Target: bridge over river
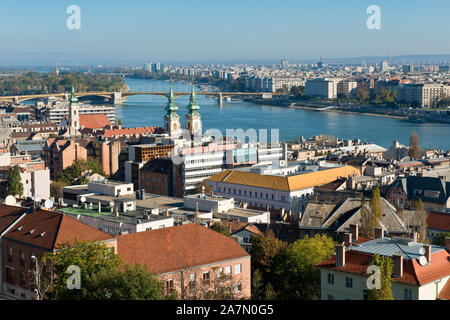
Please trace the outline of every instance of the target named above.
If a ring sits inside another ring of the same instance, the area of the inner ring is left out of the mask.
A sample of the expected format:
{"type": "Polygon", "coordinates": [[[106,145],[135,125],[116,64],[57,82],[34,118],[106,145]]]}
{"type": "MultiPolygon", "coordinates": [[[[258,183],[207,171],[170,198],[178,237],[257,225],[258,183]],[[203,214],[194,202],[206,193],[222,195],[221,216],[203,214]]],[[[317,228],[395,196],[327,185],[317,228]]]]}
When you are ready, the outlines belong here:
{"type": "MultiPolygon", "coordinates": [[[[121,104],[125,101],[127,97],[137,95],[155,95],[168,97],[169,92],[80,92],[76,94],[77,98],[81,98],[90,97],[103,99],[104,103],[121,104]]],[[[260,92],[196,92],[197,95],[201,95],[215,97],[221,106],[223,102],[223,98],[235,96],[250,96],[270,99],[274,95],[280,95],[280,93],[260,92]]],[[[24,101],[30,100],[43,99],[52,97],[68,99],[70,95],[69,93],[59,93],[57,94],[40,94],[30,95],[8,96],[0,96],[0,101],[15,103],[20,103],[24,101]]],[[[174,92],[175,97],[189,95],[191,92],[174,92]]]]}

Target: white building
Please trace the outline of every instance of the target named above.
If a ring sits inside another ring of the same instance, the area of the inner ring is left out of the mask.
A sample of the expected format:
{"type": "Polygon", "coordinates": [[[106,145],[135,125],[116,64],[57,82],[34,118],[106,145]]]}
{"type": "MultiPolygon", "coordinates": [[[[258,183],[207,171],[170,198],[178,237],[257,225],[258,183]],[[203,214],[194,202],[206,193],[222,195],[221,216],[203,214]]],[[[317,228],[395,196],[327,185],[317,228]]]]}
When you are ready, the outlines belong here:
{"type": "Polygon", "coordinates": [[[348,242],[347,247],[340,245],[336,247],[336,255],[330,259],[322,262],[317,265],[320,269],[321,275],[321,300],[365,300],[368,289],[367,283],[368,277],[367,269],[374,254],[378,253],[392,258],[394,267],[392,286],[393,300],[434,300],[442,298],[444,294],[448,295],[448,290],[450,277],[449,248],[430,246],[415,242],[410,239],[400,238],[384,238],[381,234],[380,238],[359,244],[348,242]],[[419,253],[423,250],[424,254],[419,253]]]}

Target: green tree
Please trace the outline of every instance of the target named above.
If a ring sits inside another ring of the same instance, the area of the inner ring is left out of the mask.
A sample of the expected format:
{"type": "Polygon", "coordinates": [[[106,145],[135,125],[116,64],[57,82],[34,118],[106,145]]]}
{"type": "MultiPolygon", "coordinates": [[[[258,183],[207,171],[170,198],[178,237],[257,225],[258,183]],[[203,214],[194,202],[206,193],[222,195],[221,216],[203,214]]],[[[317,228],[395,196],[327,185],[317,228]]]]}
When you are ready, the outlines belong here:
{"type": "Polygon", "coordinates": [[[450,232],[441,232],[443,233],[439,233],[433,237],[433,239],[432,244],[435,245],[440,246],[444,246],[445,248],[445,239],[450,237],[450,232]]]}
{"type": "Polygon", "coordinates": [[[215,222],[211,227],[211,229],[215,231],[223,234],[227,236],[231,236],[230,235],[229,231],[225,224],[215,222]]]}
{"type": "Polygon", "coordinates": [[[8,195],[19,196],[20,198],[23,194],[24,189],[23,185],[21,181],[21,177],[19,168],[17,165],[9,172],[8,179],[8,184],[7,191],[8,195]]]}
{"type": "Polygon", "coordinates": [[[119,119],[118,121],[118,125],[121,126],[123,125],[122,119],[119,119]]]}
{"type": "Polygon", "coordinates": [[[381,279],[381,289],[374,289],[368,290],[367,295],[367,300],[393,300],[392,287],[392,283],[393,263],[391,258],[386,256],[380,256],[378,253],[373,256],[370,265],[376,265],[380,267],[381,279]]]}
{"type": "Polygon", "coordinates": [[[91,292],[95,292],[96,288],[91,281],[93,275],[102,271],[109,272],[119,269],[121,262],[118,256],[114,253],[112,248],[108,247],[104,244],[96,242],[77,242],[73,245],[67,244],[59,247],[55,253],[49,253],[44,256],[42,261],[46,266],[46,272],[52,272],[55,276],[48,294],[47,298],[59,300],[78,300],[89,299],[91,296],[91,292]],[[67,285],[67,281],[70,276],[66,271],[70,265],[79,266],[81,274],[81,289],[68,289],[67,285]]]}
{"type": "Polygon", "coordinates": [[[93,274],[89,280],[89,287],[93,289],[88,294],[88,299],[93,300],[156,300],[175,299],[175,294],[164,295],[164,288],[162,282],[155,276],[148,272],[145,266],[136,265],[132,266],[127,265],[122,269],[115,269],[105,268],[93,274]]]}
{"type": "Polygon", "coordinates": [[[331,257],[335,252],[333,239],[325,235],[317,235],[313,237],[306,237],[295,242],[285,250],[282,254],[277,257],[275,265],[276,282],[273,287],[278,290],[280,298],[287,299],[316,300],[320,298],[320,271],[316,266],[316,264],[331,257]]]}
{"type": "Polygon", "coordinates": [[[416,159],[421,158],[421,152],[419,138],[418,134],[414,131],[413,130],[410,136],[410,143],[409,152],[408,154],[411,158],[416,159]]]}
{"type": "Polygon", "coordinates": [[[287,247],[287,243],[276,238],[274,236],[271,232],[267,235],[263,236],[251,236],[250,243],[251,241],[250,253],[252,260],[252,267],[255,271],[257,269],[261,271],[264,279],[267,279],[267,275],[271,273],[275,257],[285,250],[287,247]]]}

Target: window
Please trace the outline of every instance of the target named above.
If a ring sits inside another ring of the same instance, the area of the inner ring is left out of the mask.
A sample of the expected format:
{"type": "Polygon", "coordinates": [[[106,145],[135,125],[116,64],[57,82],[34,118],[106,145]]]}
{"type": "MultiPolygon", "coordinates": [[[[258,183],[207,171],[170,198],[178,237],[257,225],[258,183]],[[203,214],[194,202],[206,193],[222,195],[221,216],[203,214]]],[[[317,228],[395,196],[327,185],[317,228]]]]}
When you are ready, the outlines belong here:
{"type": "Polygon", "coordinates": [[[219,278],[223,276],[223,268],[221,267],[217,269],[217,277],[219,278]]]}
{"type": "Polygon", "coordinates": [[[234,274],[240,274],[241,272],[241,264],[236,264],[234,267],[234,274]]]}
{"type": "Polygon", "coordinates": [[[231,274],[231,266],[227,266],[226,268],[225,266],[225,275],[227,275],[227,276],[231,274]]]}
{"type": "Polygon", "coordinates": [[[25,287],[25,274],[22,270],[20,273],[20,285],[21,287],[25,287]]]}
{"type": "Polygon", "coordinates": [[[203,280],[205,281],[209,281],[210,279],[210,273],[211,272],[207,271],[203,273],[203,280]]]}
{"type": "Polygon", "coordinates": [[[328,274],[328,283],[330,284],[334,284],[334,274],[328,274]]]}
{"type": "Polygon", "coordinates": [[[411,300],[412,298],[412,291],[409,289],[404,289],[404,300],[411,300]]]}
{"type": "Polygon", "coordinates": [[[10,284],[14,284],[14,271],[8,268],[4,268],[6,269],[6,282],[10,284]]]}
{"type": "Polygon", "coordinates": [[[353,280],[352,278],[348,277],[346,277],[346,287],[348,288],[352,288],[353,286],[352,280],[353,280]]]}
{"type": "Polygon", "coordinates": [[[24,249],[20,249],[20,266],[24,267],[25,265],[25,254],[23,250],[24,249]]]}
{"type": "Polygon", "coordinates": [[[192,282],[190,283],[195,282],[196,276],[195,274],[190,274],[189,279],[189,281],[192,282]]]}
{"type": "Polygon", "coordinates": [[[166,280],[166,294],[168,294],[172,292],[174,288],[173,287],[173,279],[170,279],[166,280]]]}
{"type": "Polygon", "coordinates": [[[12,263],[13,259],[13,252],[12,247],[8,247],[7,257],[7,261],[8,263],[12,263]]]}
{"type": "Polygon", "coordinates": [[[245,243],[249,243],[249,238],[245,237],[243,239],[244,244],[245,243]]]}
{"type": "Polygon", "coordinates": [[[327,298],[327,300],[334,300],[334,296],[332,295],[328,295],[327,298]]]}
{"type": "Polygon", "coordinates": [[[240,283],[236,285],[234,289],[235,293],[240,293],[242,290],[242,284],[240,283]]]}

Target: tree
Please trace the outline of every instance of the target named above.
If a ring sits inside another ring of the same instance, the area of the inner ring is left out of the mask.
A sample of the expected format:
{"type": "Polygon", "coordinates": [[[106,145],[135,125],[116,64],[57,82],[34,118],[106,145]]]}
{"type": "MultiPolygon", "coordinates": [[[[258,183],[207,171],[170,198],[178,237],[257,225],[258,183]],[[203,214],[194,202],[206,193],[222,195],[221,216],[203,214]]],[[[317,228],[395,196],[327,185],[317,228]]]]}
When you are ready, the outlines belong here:
{"type": "Polygon", "coordinates": [[[372,196],[370,202],[370,208],[373,220],[372,225],[373,225],[373,229],[378,226],[379,226],[379,222],[382,216],[381,198],[380,191],[378,187],[377,187],[372,191],[372,196]]]}
{"type": "Polygon", "coordinates": [[[418,234],[418,242],[420,242],[424,243],[428,242],[427,235],[426,211],[424,208],[422,200],[420,198],[417,202],[415,211],[413,216],[412,223],[416,226],[418,234]]]}
{"type": "Polygon", "coordinates": [[[356,90],[355,94],[355,98],[360,102],[366,101],[369,97],[369,91],[367,89],[360,87],[359,86],[356,90]]]}
{"type": "Polygon", "coordinates": [[[62,188],[65,186],[64,183],[56,181],[50,184],[50,196],[56,198],[54,199],[58,199],[62,197],[62,188]]]}
{"type": "Polygon", "coordinates": [[[409,152],[408,154],[411,158],[416,159],[421,157],[421,151],[420,147],[419,138],[416,132],[414,131],[413,130],[410,136],[410,143],[409,152]]]}
{"type": "Polygon", "coordinates": [[[368,290],[367,295],[367,300],[393,300],[392,287],[392,283],[393,263],[391,258],[387,256],[381,256],[377,252],[372,258],[370,265],[376,265],[380,267],[381,279],[381,289],[374,289],[368,290]]]}
{"type": "Polygon", "coordinates": [[[118,121],[118,125],[121,126],[122,126],[123,122],[122,123],[122,119],[119,119],[118,121]]]}
{"type": "Polygon", "coordinates": [[[175,299],[174,294],[164,295],[164,290],[162,282],[155,276],[148,272],[145,266],[136,265],[132,266],[126,265],[123,270],[119,269],[113,269],[105,268],[93,274],[89,280],[89,287],[93,289],[89,294],[88,298],[91,300],[156,300],[175,299]]]}
{"type": "Polygon", "coordinates": [[[77,160],[70,166],[63,170],[63,172],[57,177],[57,181],[62,183],[65,185],[81,184],[87,181],[86,177],[84,176],[87,172],[91,174],[97,173],[103,176],[107,176],[103,171],[102,165],[98,162],[94,160],[90,160],[86,161],[82,160],[77,160]]]}
{"type": "Polygon", "coordinates": [[[441,232],[443,233],[439,233],[433,237],[433,239],[432,244],[435,245],[440,246],[444,246],[445,248],[445,239],[450,237],[450,232],[441,232]]]}
{"type": "Polygon", "coordinates": [[[230,236],[229,230],[228,229],[225,224],[219,222],[215,222],[211,227],[211,229],[215,231],[224,234],[222,235],[230,236]]]}
{"type": "Polygon", "coordinates": [[[21,197],[23,194],[24,189],[23,185],[21,181],[21,177],[19,168],[17,165],[9,172],[8,181],[8,185],[7,189],[8,195],[11,195],[21,197]]]}
{"type": "Polygon", "coordinates": [[[65,244],[57,248],[56,252],[45,254],[42,261],[46,266],[47,272],[53,273],[55,277],[48,293],[48,298],[59,300],[77,300],[90,299],[91,293],[96,291],[95,285],[90,281],[94,274],[102,271],[109,272],[119,269],[121,261],[117,255],[113,252],[112,248],[108,247],[104,244],[96,242],[77,242],[73,245],[65,244]],[[67,281],[70,276],[66,271],[71,264],[80,267],[81,283],[81,289],[74,289],[70,290],[67,286],[67,281]]]}
{"type": "Polygon", "coordinates": [[[295,242],[290,246],[280,255],[276,259],[275,267],[276,281],[273,287],[279,291],[279,297],[283,299],[291,299],[312,300],[320,298],[320,272],[316,264],[331,257],[335,251],[333,240],[329,236],[316,234],[314,237],[306,237],[295,242]]]}
{"type": "Polygon", "coordinates": [[[254,270],[259,269],[264,277],[271,272],[273,265],[275,257],[282,252],[287,248],[287,243],[276,238],[275,238],[273,234],[269,234],[265,236],[256,236],[252,235],[250,240],[251,244],[250,250],[250,254],[252,258],[252,267],[254,270]]]}
{"type": "Polygon", "coordinates": [[[373,237],[374,233],[374,228],[371,213],[367,206],[365,197],[363,196],[361,200],[360,213],[360,220],[361,228],[360,232],[362,236],[369,237],[373,237]]]}

